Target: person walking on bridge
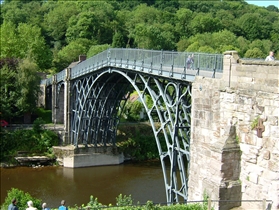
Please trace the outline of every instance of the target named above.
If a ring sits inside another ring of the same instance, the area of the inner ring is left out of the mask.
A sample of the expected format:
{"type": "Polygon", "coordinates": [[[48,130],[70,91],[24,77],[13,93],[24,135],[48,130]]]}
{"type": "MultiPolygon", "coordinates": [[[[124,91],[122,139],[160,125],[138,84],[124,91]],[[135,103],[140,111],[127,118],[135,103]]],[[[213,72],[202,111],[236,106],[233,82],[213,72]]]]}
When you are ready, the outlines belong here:
{"type": "Polygon", "coordinates": [[[265,61],[274,61],[275,60],[274,56],[274,52],[272,51],[270,51],[268,56],[266,57],[265,61]]]}

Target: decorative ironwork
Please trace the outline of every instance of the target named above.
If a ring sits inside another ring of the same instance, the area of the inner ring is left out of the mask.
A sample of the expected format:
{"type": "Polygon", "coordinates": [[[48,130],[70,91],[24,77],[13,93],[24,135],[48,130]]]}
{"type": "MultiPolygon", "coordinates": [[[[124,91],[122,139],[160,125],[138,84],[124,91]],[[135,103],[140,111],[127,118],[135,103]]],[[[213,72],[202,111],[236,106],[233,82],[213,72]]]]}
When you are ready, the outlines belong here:
{"type": "Polygon", "coordinates": [[[178,202],[182,200],[187,202],[187,181],[190,156],[189,153],[190,131],[191,99],[191,82],[169,79],[163,77],[144,74],[120,68],[106,68],[98,73],[91,74],[86,77],[75,79],[72,85],[72,118],[71,135],[72,144],[76,145],[83,144],[85,145],[92,144],[96,146],[109,144],[114,146],[116,142],[116,131],[119,120],[119,113],[121,101],[126,101],[132,89],[136,90],[140,99],[143,104],[152,127],[160,156],[166,188],[167,202],[178,202]],[[164,135],[167,147],[166,151],[163,150],[159,138],[159,134],[164,135]],[[147,95],[150,96],[153,102],[152,106],[148,106],[145,99],[147,95]],[[170,173],[168,173],[168,166],[170,166],[170,173]]]}

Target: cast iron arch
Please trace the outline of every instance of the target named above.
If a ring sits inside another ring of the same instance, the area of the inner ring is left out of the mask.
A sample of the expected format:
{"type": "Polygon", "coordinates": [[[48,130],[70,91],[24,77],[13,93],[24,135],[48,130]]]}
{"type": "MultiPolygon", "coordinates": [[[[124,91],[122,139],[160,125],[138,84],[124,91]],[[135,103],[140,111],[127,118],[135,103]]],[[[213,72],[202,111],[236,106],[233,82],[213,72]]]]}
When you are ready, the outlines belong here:
{"type": "Polygon", "coordinates": [[[188,194],[188,174],[190,158],[189,149],[190,144],[191,88],[191,83],[186,81],[145,74],[120,68],[105,68],[100,71],[85,76],[74,81],[72,86],[72,111],[71,140],[74,145],[84,144],[105,145],[110,144],[115,145],[116,130],[119,122],[119,109],[126,104],[120,101],[127,101],[129,96],[127,93],[132,88],[137,91],[145,109],[153,131],[161,161],[166,190],[167,202],[187,202],[188,194]],[[161,132],[164,135],[167,147],[167,151],[163,151],[158,137],[161,132]],[[148,94],[152,100],[152,105],[148,105],[144,99],[148,94]],[[168,165],[170,168],[168,173],[168,165]],[[155,121],[158,126],[155,125],[155,121]]]}

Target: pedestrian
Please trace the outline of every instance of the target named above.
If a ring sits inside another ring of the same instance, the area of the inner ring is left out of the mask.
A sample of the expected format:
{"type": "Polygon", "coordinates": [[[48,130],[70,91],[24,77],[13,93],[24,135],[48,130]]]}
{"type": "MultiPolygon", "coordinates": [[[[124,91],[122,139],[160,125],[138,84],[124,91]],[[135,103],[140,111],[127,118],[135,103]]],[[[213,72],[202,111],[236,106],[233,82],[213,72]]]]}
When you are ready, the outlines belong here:
{"type": "Polygon", "coordinates": [[[17,199],[15,198],[13,198],[11,203],[8,207],[8,210],[18,210],[18,207],[16,206],[17,202],[17,199]]]}
{"type": "Polygon", "coordinates": [[[47,204],[45,203],[43,203],[42,206],[42,210],[50,210],[50,208],[47,208],[47,204]]]}
{"type": "Polygon", "coordinates": [[[272,51],[270,51],[268,56],[266,57],[265,61],[274,61],[275,60],[274,56],[274,52],[272,51]]]}
{"type": "Polygon", "coordinates": [[[37,210],[37,208],[33,207],[33,202],[31,200],[27,202],[28,208],[25,209],[27,210],[37,210]]]}
{"type": "Polygon", "coordinates": [[[61,202],[61,206],[59,206],[58,210],[68,210],[68,209],[65,205],[65,200],[62,200],[61,202]]]}
{"type": "Polygon", "coordinates": [[[186,61],[187,67],[187,69],[190,69],[191,65],[191,56],[189,55],[186,61]]]}
{"type": "Polygon", "coordinates": [[[194,55],[192,54],[193,55],[189,55],[186,61],[187,67],[187,69],[192,69],[193,67],[194,59],[194,55]]]}

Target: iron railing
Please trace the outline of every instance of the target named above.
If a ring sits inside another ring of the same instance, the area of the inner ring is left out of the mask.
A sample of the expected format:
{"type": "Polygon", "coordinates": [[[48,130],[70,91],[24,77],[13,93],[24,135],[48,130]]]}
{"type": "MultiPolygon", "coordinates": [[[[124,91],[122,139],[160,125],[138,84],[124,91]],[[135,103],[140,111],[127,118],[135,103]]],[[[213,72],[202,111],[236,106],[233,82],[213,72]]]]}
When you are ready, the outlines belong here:
{"type": "MultiPolygon", "coordinates": [[[[190,52],[183,52],[151,50],[138,49],[116,48],[111,48],[100,53],[78,64],[71,69],[70,75],[70,79],[74,79],[105,67],[115,67],[128,69],[137,71],[141,71],[145,73],[159,75],[167,77],[173,77],[177,79],[185,79],[189,81],[193,81],[196,75],[200,75],[210,77],[216,77],[217,72],[220,76],[223,71],[223,54],[213,54],[190,52]],[[193,56],[193,61],[191,64],[187,64],[187,59],[189,56],[193,56]]],[[[56,83],[65,80],[65,69],[56,75],[56,83]]],[[[41,82],[42,84],[49,85],[53,83],[53,78],[49,78],[41,82]]]]}

